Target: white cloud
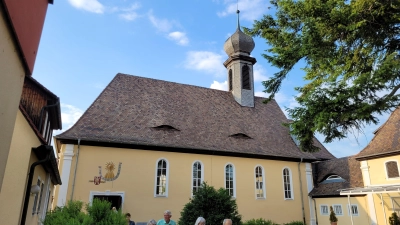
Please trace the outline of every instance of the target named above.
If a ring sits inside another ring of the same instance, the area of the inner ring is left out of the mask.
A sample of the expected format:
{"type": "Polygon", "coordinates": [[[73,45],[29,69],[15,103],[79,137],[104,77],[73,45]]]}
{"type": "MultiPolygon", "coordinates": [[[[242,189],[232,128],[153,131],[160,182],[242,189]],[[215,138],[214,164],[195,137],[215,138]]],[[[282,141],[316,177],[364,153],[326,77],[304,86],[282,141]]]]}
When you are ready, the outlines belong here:
{"type": "Polygon", "coordinates": [[[223,56],[219,54],[213,52],[205,51],[191,51],[187,53],[185,64],[185,68],[195,70],[202,71],[219,76],[223,75],[225,72],[225,68],[223,65],[223,56]]]}
{"type": "Polygon", "coordinates": [[[264,81],[268,79],[267,75],[266,74],[266,70],[261,65],[257,64],[255,65],[254,66],[254,81],[264,81]]]}
{"type": "Polygon", "coordinates": [[[61,103],[61,113],[63,129],[64,130],[69,128],[82,116],[83,112],[84,111],[72,105],[65,104],[61,103]]]}
{"type": "Polygon", "coordinates": [[[168,38],[175,41],[177,44],[185,46],[188,45],[189,41],[189,40],[186,35],[186,33],[177,31],[173,32],[172,32],[168,34],[168,38]]]}
{"type": "Polygon", "coordinates": [[[100,14],[104,12],[105,8],[98,0],[68,0],[68,1],[73,7],[87,11],[100,14]]]}
{"type": "Polygon", "coordinates": [[[224,17],[230,14],[235,14],[238,7],[240,11],[240,19],[248,20],[249,21],[253,21],[256,19],[258,19],[268,10],[269,4],[267,0],[239,0],[237,4],[237,0],[225,0],[224,3],[226,6],[224,10],[220,12],[216,12],[219,17],[224,17]]]}
{"type": "Polygon", "coordinates": [[[128,21],[132,21],[139,17],[139,14],[135,11],[141,7],[141,6],[138,2],[134,2],[130,7],[122,8],[116,8],[113,10],[123,12],[119,14],[119,17],[123,19],[128,21]]]}
{"type": "Polygon", "coordinates": [[[261,91],[257,91],[256,93],[255,91],[255,96],[267,98],[267,97],[270,95],[266,93],[261,91]]]}
{"type": "Polygon", "coordinates": [[[227,84],[228,86],[227,81],[222,82],[214,81],[213,82],[210,87],[211,89],[215,89],[220,90],[227,91],[228,87],[227,88],[227,84]]]}
{"type": "Polygon", "coordinates": [[[139,17],[139,15],[135,12],[129,12],[125,13],[119,14],[119,17],[123,19],[128,21],[132,21],[139,17]]]}
{"type": "Polygon", "coordinates": [[[166,19],[162,19],[156,18],[153,14],[152,10],[148,13],[148,17],[153,26],[159,31],[162,32],[169,32],[173,27],[173,22],[166,19]]]}

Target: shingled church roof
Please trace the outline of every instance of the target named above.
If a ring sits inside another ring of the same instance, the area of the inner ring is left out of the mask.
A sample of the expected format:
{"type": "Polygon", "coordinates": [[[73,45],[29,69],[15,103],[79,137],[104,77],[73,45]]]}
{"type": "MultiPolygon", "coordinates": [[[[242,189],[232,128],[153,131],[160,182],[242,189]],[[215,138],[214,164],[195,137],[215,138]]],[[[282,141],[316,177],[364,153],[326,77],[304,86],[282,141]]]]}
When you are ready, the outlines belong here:
{"type": "Polygon", "coordinates": [[[400,154],[400,108],[396,108],[392,113],[386,122],[375,132],[375,136],[363,150],[358,154],[356,156],[357,159],[360,160],[371,158],[383,157],[395,154],[400,154]]]}
{"type": "Polygon", "coordinates": [[[301,152],[292,139],[287,128],[281,125],[287,120],[277,103],[273,100],[267,104],[262,103],[266,99],[259,97],[255,97],[255,107],[242,107],[235,101],[230,92],[217,90],[182,84],[122,74],[117,74],[109,84],[76,123],[73,127],[56,137],[58,141],[69,141],[74,140],[131,145],[200,150],[207,153],[243,154],[257,156],[284,158],[288,160],[297,160],[302,158],[306,161],[314,161],[318,159],[331,159],[335,157],[331,154],[318,142],[321,148],[320,152],[313,154],[301,152]]]}

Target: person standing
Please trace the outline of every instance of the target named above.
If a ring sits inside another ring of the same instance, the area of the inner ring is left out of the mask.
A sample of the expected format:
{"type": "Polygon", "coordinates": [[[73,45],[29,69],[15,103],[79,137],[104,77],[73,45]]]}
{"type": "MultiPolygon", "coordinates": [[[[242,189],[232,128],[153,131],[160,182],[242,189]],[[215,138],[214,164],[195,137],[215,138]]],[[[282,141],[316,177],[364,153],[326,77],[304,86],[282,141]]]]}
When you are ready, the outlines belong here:
{"type": "Polygon", "coordinates": [[[157,225],[176,225],[176,222],[170,219],[172,216],[171,211],[167,210],[164,213],[164,219],[159,220],[157,223],[157,225]]]}
{"type": "Polygon", "coordinates": [[[126,216],[126,220],[128,225],[135,225],[135,222],[129,219],[131,219],[131,214],[130,213],[126,213],[125,216],[126,216]]]}

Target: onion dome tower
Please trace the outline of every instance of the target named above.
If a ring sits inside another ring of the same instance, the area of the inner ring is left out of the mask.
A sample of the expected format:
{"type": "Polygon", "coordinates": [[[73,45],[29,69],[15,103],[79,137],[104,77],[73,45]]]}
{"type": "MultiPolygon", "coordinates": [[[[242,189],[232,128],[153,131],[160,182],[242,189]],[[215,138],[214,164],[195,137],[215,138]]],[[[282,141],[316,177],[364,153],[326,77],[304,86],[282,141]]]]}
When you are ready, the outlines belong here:
{"type": "Polygon", "coordinates": [[[230,37],[226,41],[224,45],[224,50],[229,57],[224,63],[224,65],[227,69],[228,73],[228,89],[232,94],[234,98],[241,106],[250,107],[254,107],[254,85],[253,66],[256,62],[256,59],[250,56],[252,50],[254,49],[255,45],[253,38],[246,34],[241,31],[240,27],[239,18],[239,12],[241,11],[237,10],[238,19],[236,32],[230,37]]]}

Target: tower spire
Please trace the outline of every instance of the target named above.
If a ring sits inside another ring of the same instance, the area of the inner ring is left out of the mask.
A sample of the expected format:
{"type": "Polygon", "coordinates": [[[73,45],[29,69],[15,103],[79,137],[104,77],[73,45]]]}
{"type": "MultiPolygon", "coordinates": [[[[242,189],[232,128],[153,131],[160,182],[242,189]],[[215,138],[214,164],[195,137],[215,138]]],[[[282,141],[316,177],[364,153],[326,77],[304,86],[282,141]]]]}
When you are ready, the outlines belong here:
{"type": "Polygon", "coordinates": [[[239,14],[240,12],[238,8],[238,0],[237,2],[237,12],[236,10],[237,16],[237,29],[240,30],[241,30],[240,27],[239,14]]]}

